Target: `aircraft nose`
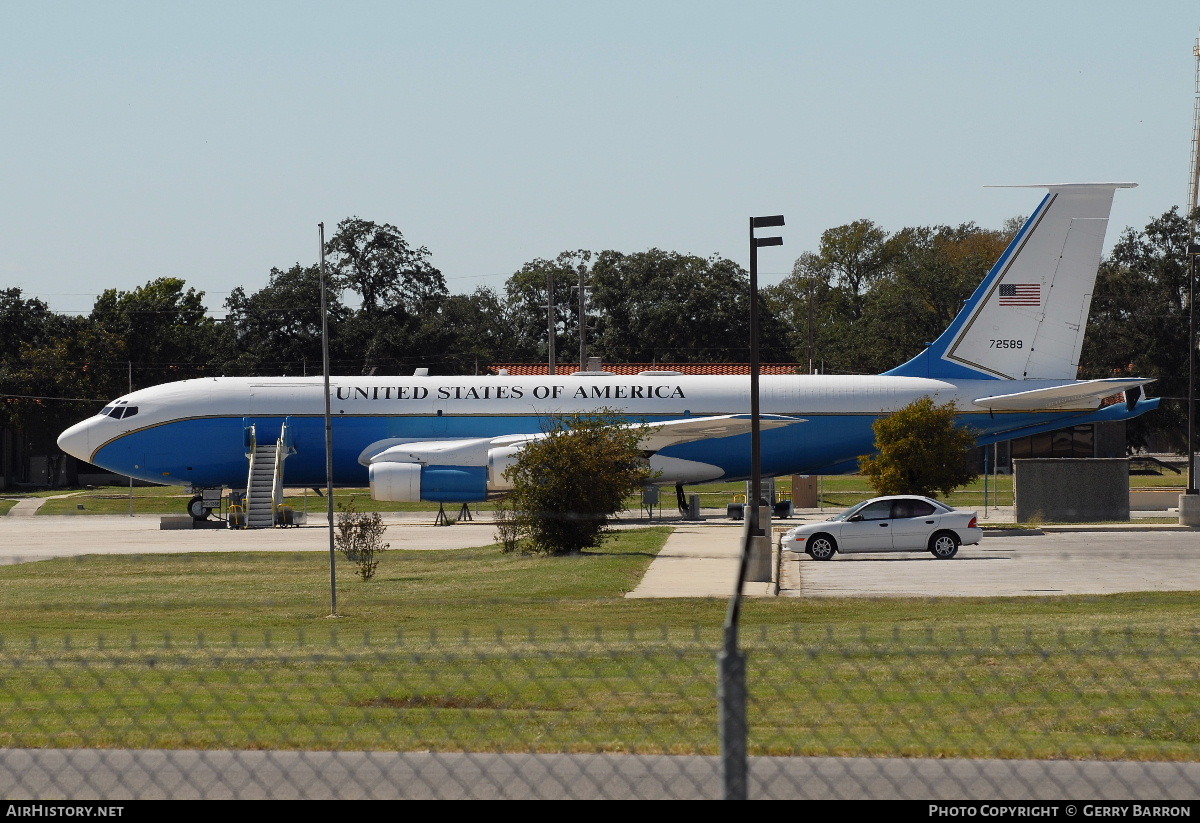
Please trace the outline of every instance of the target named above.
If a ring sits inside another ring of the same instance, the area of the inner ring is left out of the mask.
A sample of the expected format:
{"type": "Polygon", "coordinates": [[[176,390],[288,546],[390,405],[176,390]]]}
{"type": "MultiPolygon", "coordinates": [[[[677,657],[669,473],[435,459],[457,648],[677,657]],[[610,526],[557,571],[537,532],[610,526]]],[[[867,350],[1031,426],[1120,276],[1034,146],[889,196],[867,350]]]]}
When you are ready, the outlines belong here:
{"type": "Polygon", "coordinates": [[[92,420],[88,419],[74,425],[62,432],[57,439],[58,447],[68,454],[89,463],[92,455],[91,440],[92,420]]]}

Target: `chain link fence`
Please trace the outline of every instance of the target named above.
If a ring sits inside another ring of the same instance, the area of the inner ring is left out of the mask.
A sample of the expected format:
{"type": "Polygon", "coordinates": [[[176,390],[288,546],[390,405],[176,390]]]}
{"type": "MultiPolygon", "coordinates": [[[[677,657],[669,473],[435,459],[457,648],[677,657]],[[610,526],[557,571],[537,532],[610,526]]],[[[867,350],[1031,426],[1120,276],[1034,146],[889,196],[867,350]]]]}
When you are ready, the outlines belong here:
{"type": "MultiPolygon", "coordinates": [[[[0,645],[0,781],[6,799],[314,799],[363,798],[720,799],[723,795],[717,664],[721,640],[707,629],[558,634],[291,638],[253,642],[171,637],[11,643],[0,645]]],[[[753,799],[1021,799],[1070,797],[1181,800],[1200,796],[1199,639],[1125,634],[915,630],[839,632],[794,627],[747,631],[748,796],[753,799]]]]}

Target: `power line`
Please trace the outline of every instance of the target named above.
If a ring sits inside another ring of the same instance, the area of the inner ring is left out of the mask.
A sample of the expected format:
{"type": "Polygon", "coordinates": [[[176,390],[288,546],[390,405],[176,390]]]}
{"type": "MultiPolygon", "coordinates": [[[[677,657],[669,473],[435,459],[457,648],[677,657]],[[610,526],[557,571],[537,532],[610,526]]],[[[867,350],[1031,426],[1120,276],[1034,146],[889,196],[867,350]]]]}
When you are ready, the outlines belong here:
{"type": "Polygon", "coordinates": [[[107,403],[108,399],[82,398],[61,397],[6,394],[0,393],[0,398],[11,399],[49,400],[62,401],[107,403]]]}

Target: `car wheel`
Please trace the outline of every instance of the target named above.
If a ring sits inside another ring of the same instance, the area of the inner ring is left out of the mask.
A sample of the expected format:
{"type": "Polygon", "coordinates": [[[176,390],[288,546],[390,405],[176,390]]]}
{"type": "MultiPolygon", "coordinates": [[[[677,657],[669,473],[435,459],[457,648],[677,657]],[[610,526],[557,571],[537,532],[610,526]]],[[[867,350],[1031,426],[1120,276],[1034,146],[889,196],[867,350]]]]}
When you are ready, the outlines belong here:
{"type": "Polygon", "coordinates": [[[837,550],[836,542],[830,535],[824,534],[818,534],[809,539],[806,551],[814,560],[821,560],[826,561],[832,559],[837,550]]]}
{"type": "Polygon", "coordinates": [[[937,559],[952,559],[957,553],[960,545],[960,541],[956,534],[949,532],[938,532],[930,539],[929,550],[937,559]]]}

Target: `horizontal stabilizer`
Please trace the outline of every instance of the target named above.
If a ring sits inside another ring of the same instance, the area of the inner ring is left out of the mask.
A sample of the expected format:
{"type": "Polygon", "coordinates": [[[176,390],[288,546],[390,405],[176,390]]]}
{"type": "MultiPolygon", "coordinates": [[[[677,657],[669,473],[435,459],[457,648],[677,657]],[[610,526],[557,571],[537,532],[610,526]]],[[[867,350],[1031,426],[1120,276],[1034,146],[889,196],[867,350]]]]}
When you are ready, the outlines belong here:
{"type": "Polygon", "coordinates": [[[1057,386],[975,399],[972,405],[990,410],[1016,411],[1094,409],[1099,407],[1104,398],[1127,391],[1131,391],[1154,380],[1136,378],[1132,379],[1104,379],[1078,382],[1057,386]]]}

